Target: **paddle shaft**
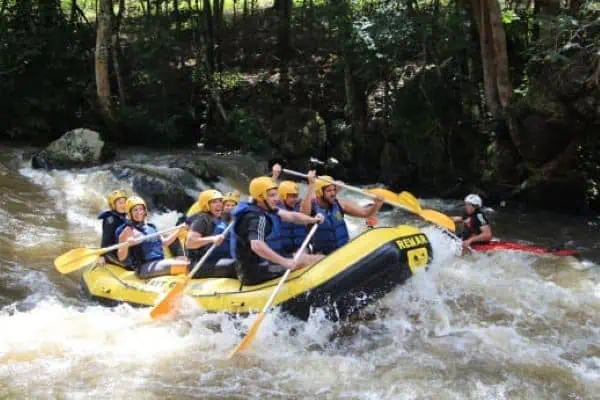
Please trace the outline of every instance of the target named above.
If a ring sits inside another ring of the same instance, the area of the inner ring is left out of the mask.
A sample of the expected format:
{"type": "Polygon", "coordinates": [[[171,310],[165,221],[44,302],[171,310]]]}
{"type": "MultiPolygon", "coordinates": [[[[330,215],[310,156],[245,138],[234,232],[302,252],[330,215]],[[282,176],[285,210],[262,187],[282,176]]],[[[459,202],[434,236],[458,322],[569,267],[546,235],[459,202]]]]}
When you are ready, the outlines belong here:
{"type": "MultiPolygon", "coordinates": [[[[368,197],[375,200],[378,196],[375,195],[357,187],[334,181],[321,177],[316,178],[337,186],[350,190],[368,197]]],[[[400,208],[406,211],[411,212],[415,212],[407,207],[401,204],[384,198],[383,201],[387,204],[397,208],[400,208]]],[[[303,173],[287,169],[283,169],[282,171],[290,175],[306,178],[309,176],[303,173]]]]}
{"type": "MultiPolygon", "coordinates": [[[[139,238],[140,242],[135,244],[136,245],[148,239],[153,238],[162,234],[165,233],[178,229],[185,226],[185,224],[181,224],[176,226],[159,231],[139,238]]],[[[127,242],[123,242],[103,249],[102,248],[103,252],[108,252],[125,246],[129,244],[127,242]]]]}
{"type": "MultiPolygon", "coordinates": [[[[218,245],[214,242],[207,251],[197,263],[189,273],[187,277],[188,280],[192,278],[194,275],[200,268],[212,253],[218,245]]],[[[223,232],[222,235],[226,236],[229,231],[230,231],[234,224],[233,220],[223,232]]]]}
{"type": "MultiPolygon", "coordinates": [[[[263,309],[261,313],[266,313],[270,308],[276,296],[287,279],[288,276],[292,270],[288,268],[285,273],[280,280],[279,283],[271,295],[269,299],[263,309]]],[[[300,256],[304,251],[318,227],[318,224],[314,224],[301,246],[296,253],[293,259],[294,261],[298,260],[300,256]]]]}

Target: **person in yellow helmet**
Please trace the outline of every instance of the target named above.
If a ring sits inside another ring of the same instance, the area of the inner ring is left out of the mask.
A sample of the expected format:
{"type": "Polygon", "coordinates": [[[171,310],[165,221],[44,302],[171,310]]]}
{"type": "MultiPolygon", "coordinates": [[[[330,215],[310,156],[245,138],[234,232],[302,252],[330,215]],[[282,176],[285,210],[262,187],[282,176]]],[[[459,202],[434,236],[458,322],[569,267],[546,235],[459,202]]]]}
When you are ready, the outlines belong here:
{"type": "MultiPolygon", "coordinates": [[[[301,245],[307,233],[306,226],[288,222],[282,221],[281,226],[281,231],[283,251],[286,253],[290,254],[296,251],[301,245]]],[[[293,181],[285,180],[280,183],[278,189],[278,193],[280,201],[280,208],[285,210],[299,212],[300,210],[300,206],[299,189],[297,183],[293,181]]]]}
{"type": "Polygon", "coordinates": [[[223,233],[228,226],[222,218],[224,196],[221,192],[212,189],[201,192],[198,199],[199,208],[200,212],[187,219],[189,227],[186,243],[186,251],[192,265],[195,265],[204,255],[210,246],[215,243],[216,247],[206,261],[203,266],[195,276],[196,278],[213,276],[224,277],[236,277],[228,239],[223,233]],[[215,268],[217,264],[230,266],[229,273],[223,276],[223,271],[227,271],[227,268],[215,268]]]}
{"type": "Polygon", "coordinates": [[[242,202],[232,211],[235,219],[231,241],[231,248],[232,254],[236,259],[236,271],[243,285],[253,285],[282,275],[286,269],[294,269],[314,263],[320,260],[321,256],[302,254],[297,261],[294,261],[291,254],[286,254],[283,249],[280,225],[282,221],[305,225],[323,222],[323,218],[320,214],[313,217],[296,212],[278,209],[278,185],[271,177],[264,176],[253,179],[249,184],[250,202],[242,202]]]}
{"type": "Polygon", "coordinates": [[[165,259],[163,246],[168,246],[177,238],[178,230],[173,231],[167,238],[157,237],[140,242],[139,237],[158,232],[156,226],[146,221],[147,215],[147,209],[145,201],[136,195],[127,199],[126,208],[129,219],[126,223],[119,227],[116,232],[120,242],[128,245],[118,249],[118,259],[128,267],[136,271],[137,276],[142,279],[171,274],[180,274],[188,272],[188,263],[187,258],[165,259]]]}
{"type": "MultiPolygon", "coordinates": [[[[109,192],[106,198],[110,209],[99,214],[98,219],[102,220],[102,228],[101,247],[109,247],[117,243],[117,239],[115,236],[116,229],[126,222],[126,200],[128,196],[124,190],[120,189],[109,192]]],[[[116,250],[114,250],[105,254],[100,259],[100,263],[108,262],[119,265],[120,264],[117,257],[116,250]]]]}
{"type": "Polygon", "coordinates": [[[348,200],[341,200],[337,198],[337,190],[333,178],[327,176],[323,176],[326,180],[316,178],[316,172],[313,170],[308,173],[309,193],[314,193],[316,197],[306,196],[301,205],[299,210],[307,215],[314,215],[318,213],[323,215],[325,219],[324,223],[319,226],[312,240],[313,252],[327,255],[346,244],[349,240],[349,232],[344,218],[345,214],[361,218],[368,218],[377,213],[383,204],[384,199],[380,196],[376,198],[373,204],[364,208],[353,202],[348,200]]]}
{"type": "Polygon", "coordinates": [[[224,197],[223,202],[223,219],[227,222],[231,220],[231,213],[234,208],[239,204],[241,198],[241,194],[237,191],[228,192],[224,197]]]}

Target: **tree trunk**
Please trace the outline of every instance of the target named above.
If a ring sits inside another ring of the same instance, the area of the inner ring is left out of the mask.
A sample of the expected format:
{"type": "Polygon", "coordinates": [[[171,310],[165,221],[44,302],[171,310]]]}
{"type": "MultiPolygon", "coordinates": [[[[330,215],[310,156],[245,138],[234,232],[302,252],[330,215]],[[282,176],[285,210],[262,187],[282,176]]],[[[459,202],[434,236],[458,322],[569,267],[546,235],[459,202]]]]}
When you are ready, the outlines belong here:
{"type": "Polygon", "coordinates": [[[148,9],[147,11],[145,0],[139,0],[140,7],[144,16],[147,17],[148,15],[148,9]]]}
{"type": "MultiPolygon", "coordinates": [[[[560,13],[561,7],[560,0],[535,0],[536,8],[540,16],[546,17],[555,16],[560,13]]],[[[544,22],[546,23],[536,25],[539,32],[539,39],[543,40],[553,40],[553,39],[557,32],[555,26],[549,21],[544,22]]]]}
{"type": "Polygon", "coordinates": [[[214,8],[214,53],[216,69],[217,71],[222,72],[222,63],[221,38],[223,18],[223,10],[224,0],[213,0],[214,8]]]}
{"type": "Polygon", "coordinates": [[[215,72],[214,41],[214,30],[213,17],[210,0],[203,0],[204,6],[204,12],[206,20],[206,40],[205,38],[206,46],[206,56],[208,61],[209,73],[211,74],[215,72]]]}
{"type": "Polygon", "coordinates": [[[176,36],[178,38],[180,37],[181,27],[181,19],[179,9],[179,0],[173,0],[173,12],[175,20],[175,24],[176,36]]]}
{"type": "MultiPolygon", "coordinates": [[[[498,0],[471,0],[474,18],[476,22],[479,37],[486,106],[497,124],[495,130],[494,143],[496,147],[495,156],[496,160],[503,160],[514,159],[515,150],[522,158],[521,141],[518,130],[507,111],[512,93],[512,86],[509,75],[506,41],[498,0]]],[[[491,164],[499,180],[510,182],[518,179],[518,173],[514,162],[508,163],[498,161],[491,164]]]]}
{"type": "Polygon", "coordinates": [[[584,0],[571,0],[569,6],[569,10],[574,14],[575,14],[579,13],[585,4],[587,2],[584,0]]]}
{"type": "Polygon", "coordinates": [[[75,24],[77,21],[77,0],[71,0],[71,4],[69,21],[73,24],[75,24]]]}
{"type": "Polygon", "coordinates": [[[112,34],[112,48],[111,46],[112,54],[113,66],[117,82],[119,95],[119,102],[120,106],[126,105],[127,96],[126,94],[125,81],[120,63],[121,55],[121,51],[119,33],[112,34]]]}
{"type": "Polygon", "coordinates": [[[290,86],[289,71],[289,66],[288,65],[291,53],[291,31],[290,27],[291,15],[291,10],[293,6],[292,0],[280,0],[278,12],[279,16],[278,27],[278,50],[280,61],[280,88],[284,103],[288,103],[290,98],[289,93],[290,86]]]}
{"type": "Polygon", "coordinates": [[[512,86],[510,81],[508,65],[508,59],[506,47],[506,40],[501,18],[501,12],[497,0],[472,0],[473,10],[478,30],[483,71],[485,94],[488,108],[494,116],[498,116],[507,106],[510,100],[512,93],[512,86]]]}
{"type": "Polygon", "coordinates": [[[113,121],[111,102],[111,94],[109,74],[109,64],[111,35],[112,31],[111,27],[112,11],[112,0],[99,0],[99,10],[97,18],[98,19],[96,40],[95,61],[95,75],[98,101],[100,106],[101,112],[107,121],[113,121]]]}
{"type": "Polygon", "coordinates": [[[117,14],[114,18],[115,22],[113,25],[112,42],[111,52],[113,63],[113,67],[116,77],[119,95],[119,102],[120,106],[126,105],[127,96],[126,95],[125,80],[123,76],[123,72],[121,66],[122,53],[120,43],[120,28],[125,8],[125,0],[119,0],[119,9],[117,14]]]}
{"type": "Polygon", "coordinates": [[[57,23],[58,18],[59,14],[59,3],[55,0],[38,0],[38,8],[40,20],[38,25],[40,25],[46,28],[53,28],[57,23]]]}
{"type": "Polygon", "coordinates": [[[365,142],[365,134],[367,123],[368,112],[366,91],[359,79],[355,77],[352,57],[349,52],[345,52],[344,57],[344,72],[345,94],[346,99],[345,110],[346,118],[352,122],[353,141],[359,150],[365,142]]]}

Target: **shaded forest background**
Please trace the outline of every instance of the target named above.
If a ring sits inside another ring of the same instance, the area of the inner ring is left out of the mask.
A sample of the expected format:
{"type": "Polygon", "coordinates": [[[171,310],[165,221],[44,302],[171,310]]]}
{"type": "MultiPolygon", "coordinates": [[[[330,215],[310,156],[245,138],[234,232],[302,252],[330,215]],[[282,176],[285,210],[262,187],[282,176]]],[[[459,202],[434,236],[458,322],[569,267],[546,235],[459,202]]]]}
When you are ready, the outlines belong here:
{"type": "Polygon", "coordinates": [[[490,202],[513,199],[544,208],[600,210],[600,6],[596,1],[572,0],[273,0],[147,0],[0,0],[0,138],[38,144],[47,143],[73,128],[85,127],[100,131],[106,139],[120,145],[183,146],[202,142],[210,149],[235,149],[299,160],[312,156],[337,158],[343,165],[335,175],[357,182],[380,181],[394,188],[445,197],[460,197],[473,189],[484,194],[490,202]]]}

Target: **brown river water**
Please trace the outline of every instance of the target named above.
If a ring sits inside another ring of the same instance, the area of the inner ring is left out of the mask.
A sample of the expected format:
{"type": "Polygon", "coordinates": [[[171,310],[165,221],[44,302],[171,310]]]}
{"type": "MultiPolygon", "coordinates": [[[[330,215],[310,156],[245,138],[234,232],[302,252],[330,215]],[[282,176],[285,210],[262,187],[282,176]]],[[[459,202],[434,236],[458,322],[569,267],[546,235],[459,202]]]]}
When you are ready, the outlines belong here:
{"type": "MultiPolygon", "coordinates": [[[[55,271],[52,260],[69,249],[99,244],[100,224],[96,217],[105,206],[104,193],[124,185],[102,168],[73,171],[39,171],[31,169],[27,149],[0,145],[0,376],[0,399],[193,399],[300,398],[355,399],[600,399],[600,219],[545,213],[521,213],[488,209],[496,237],[508,240],[522,240],[546,246],[568,246],[580,250],[583,259],[544,257],[512,251],[456,257],[456,244],[438,230],[400,211],[381,212],[380,225],[408,224],[420,226],[431,240],[435,257],[431,267],[368,308],[368,318],[339,324],[326,320],[317,309],[305,323],[274,310],[267,316],[250,350],[229,361],[226,356],[252,322],[254,317],[234,321],[227,314],[208,314],[188,303],[175,320],[148,323],[148,310],[123,305],[113,308],[102,307],[80,294],[80,271],[65,276],[55,271]]],[[[460,212],[460,203],[422,198],[423,205],[452,215],[460,212]]],[[[130,155],[139,161],[165,164],[176,155],[166,152],[130,155]]],[[[173,225],[178,214],[171,212],[151,216],[159,228],[173,225]]],[[[364,221],[349,219],[352,234],[360,231],[364,221]]],[[[217,185],[224,190],[241,184],[227,178],[217,185]]],[[[364,200],[344,192],[341,197],[364,200]]]]}

